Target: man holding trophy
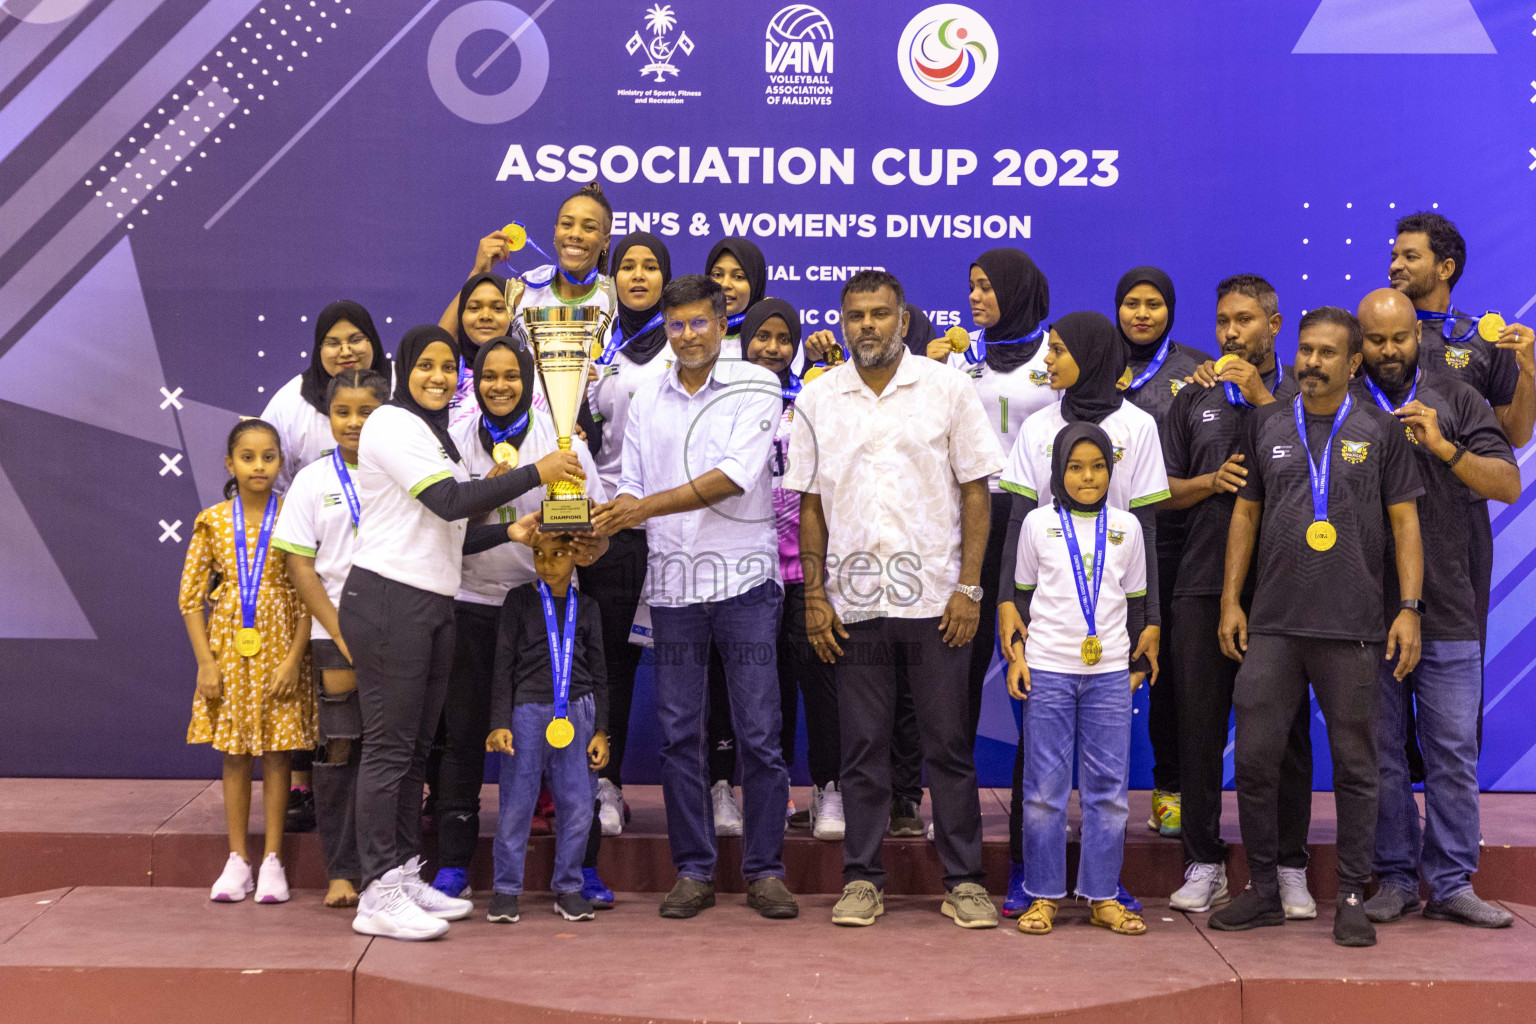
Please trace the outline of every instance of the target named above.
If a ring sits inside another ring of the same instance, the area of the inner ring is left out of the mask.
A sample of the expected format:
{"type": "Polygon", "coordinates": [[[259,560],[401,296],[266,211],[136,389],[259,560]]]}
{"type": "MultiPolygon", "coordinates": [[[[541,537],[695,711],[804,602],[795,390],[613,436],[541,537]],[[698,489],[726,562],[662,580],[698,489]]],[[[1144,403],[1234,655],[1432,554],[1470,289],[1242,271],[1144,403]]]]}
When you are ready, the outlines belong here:
{"type": "Polygon", "coordinates": [[[591,526],[604,537],[646,522],[650,549],[645,597],[652,610],[664,797],[670,845],[679,880],[660,906],[662,917],[691,918],[715,903],[713,880],[717,856],[705,760],[705,715],[710,643],[722,650],[742,777],[745,813],[742,872],[748,884],[747,904],[767,918],[795,918],[799,907],[783,883],[782,844],[789,783],[779,746],[781,718],[775,648],[782,602],[769,452],[783,404],[780,382],[770,371],[746,362],[718,358],[726,327],[725,298],[719,285],[700,275],[686,275],[669,282],[662,295],[663,324],[677,361],[662,379],[634,394],[623,443],[623,470],[617,497],[594,510],[591,526]]]}

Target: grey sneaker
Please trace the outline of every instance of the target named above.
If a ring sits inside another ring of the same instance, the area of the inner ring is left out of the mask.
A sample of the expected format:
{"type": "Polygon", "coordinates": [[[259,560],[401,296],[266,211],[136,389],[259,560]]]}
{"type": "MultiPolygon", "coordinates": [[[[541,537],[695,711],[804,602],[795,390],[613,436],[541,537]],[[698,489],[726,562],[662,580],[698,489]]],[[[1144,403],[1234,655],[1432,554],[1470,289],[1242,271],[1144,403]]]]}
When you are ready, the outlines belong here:
{"type": "Polygon", "coordinates": [[[1305,869],[1280,866],[1278,870],[1280,896],[1286,919],[1291,920],[1304,920],[1317,918],[1317,906],[1308,888],[1305,869]]]}
{"type": "Polygon", "coordinates": [[[858,880],[846,884],[841,897],[833,908],[832,920],[835,925],[856,926],[868,926],[873,924],[876,918],[884,913],[883,893],[868,881],[858,880]]]}
{"type": "Polygon", "coordinates": [[[1383,884],[1374,896],[1365,902],[1366,917],[1373,923],[1389,923],[1397,921],[1406,913],[1419,909],[1421,904],[1418,895],[1395,885],[1383,884]]]}
{"type": "Polygon", "coordinates": [[[998,912],[985,888],[977,883],[960,883],[947,893],[941,909],[942,913],[954,920],[959,927],[977,929],[997,927],[999,922],[998,912]]]}
{"type": "Polygon", "coordinates": [[[584,898],[580,892],[556,894],[553,911],[565,920],[573,922],[595,920],[595,911],[591,902],[584,898]]]}
{"type": "Polygon", "coordinates": [[[519,899],[517,895],[493,893],[491,898],[486,919],[493,923],[516,923],[520,920],[519,899]]]}
{"type": "Polygon", "coordinates": [[[1482,900],[1470,888],[1444,901],[1431,900],[1424,908],[1423,915],[1426,919],[1450,921],[1474,927],[1496,929],[1510,927],[1514,916],[1502,907],[1482,900]]]}
{"type": "Polygon", "coordinates": [[[1230,899],[1224,864],[1195,862],[1186,867],[1185,884],[1170,897],[1171,909],[1194,913],[1203,913],[1224,906],[1230,899]]]}

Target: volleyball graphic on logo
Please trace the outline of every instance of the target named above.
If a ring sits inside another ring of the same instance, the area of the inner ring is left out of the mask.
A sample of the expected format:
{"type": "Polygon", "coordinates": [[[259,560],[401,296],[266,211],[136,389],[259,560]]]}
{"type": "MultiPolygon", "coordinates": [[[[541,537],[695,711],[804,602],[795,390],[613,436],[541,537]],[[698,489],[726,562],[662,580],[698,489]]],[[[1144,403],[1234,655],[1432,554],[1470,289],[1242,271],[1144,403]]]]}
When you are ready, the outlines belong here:
{"type": "Polygon", "coordinates": [[[912,18],[903,31],[898,45],[897,62],[903,79],[914,94],[930,103],[947,106],[965,103],[981,94],[992,81],[998,61],[998,43],[992,28],[980,14],[961,4],[946,3],[928,7],[912,18]]]}

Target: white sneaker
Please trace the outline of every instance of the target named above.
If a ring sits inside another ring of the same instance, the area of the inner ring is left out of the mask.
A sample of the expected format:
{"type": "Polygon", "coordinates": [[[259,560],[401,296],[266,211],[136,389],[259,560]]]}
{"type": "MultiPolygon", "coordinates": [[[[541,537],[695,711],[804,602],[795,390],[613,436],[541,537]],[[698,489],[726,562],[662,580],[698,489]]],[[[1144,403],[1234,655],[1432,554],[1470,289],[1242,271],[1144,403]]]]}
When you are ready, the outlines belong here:
{"type": "Polygon", "coordinates": [[[598,814],[602,836],[608,837],[621,835],[623,830],[623,800],[622,789],[606,778],[601,778],[598,783],[598,814]]]}
{"type": "Polygon", "coordinates": [[[258,880],[255,890],[255,902],[259,904],[277,904],[287,902],[291,896],[283,865],[275,853],[268,853],[260,865],[258,880]]]}
{"type": "Polygon", "coordinates": [[[414,857],[401,867],[401,886],[407,897],[430,916],[445,921],[452,921],[464,918],[472,911],[473,906],[470,900],[452,897],[424,883],[420,877],[421,857],[414,857]]]}
{"type": "Polygon", "coordinates": [[[360,934],[398,939],[404,941],[420,941],[438,938],[449,930],[448,922],[431,916],[414,902],[406,893],[402,885],[402,870],[397,868],[390,871],[369,885],[361,896],[352,926],[354,931],[360,934]]]}
{"type": "Polygon", "coordinates": [[[1217,863],[1190,863],[1185,871],[1186,883],[1170,897],[1170,905],[1172,909],[1195,913],[1204,913],[1230,902],[1230,898],[1224,865],[1217,863]]]}
{"type": "Polygon", "coordinates": [[[842,796],[836,782],[829,782],[822,790],[813,790],[810,812],[814,839],[822,840],[843,840],[845,832],[845,825],[842,796]]]}
{"type": "Polygon", "coordinates": [[[237,853],[231,852],[223,870],[211,889],[210,900],[220,902],[241,902],[254,888],[251,869],[247,861],[237,853]]]}
{"type": "Polygon", "coordinates": [[[1285,917],[1289,920],[1314,919],[1317,915],[1317,906],[1308,889],[1305,868],[1278,867],[1280,895],[1285,917]]]}
{"type": "Polygon", "coordinates": [[[926,837],[928,841],[935,841],[935,825],[931,820],[926,827],[926,837]]]}
{"type": "Polygon", "coordinates": [[[711,788],[712,805],[715,830],[716,836],[741,836],[743,832],[743,819],[741,809],[735,798],[732,786],[728,780],[721,780],[714,783],[711,788]]]}

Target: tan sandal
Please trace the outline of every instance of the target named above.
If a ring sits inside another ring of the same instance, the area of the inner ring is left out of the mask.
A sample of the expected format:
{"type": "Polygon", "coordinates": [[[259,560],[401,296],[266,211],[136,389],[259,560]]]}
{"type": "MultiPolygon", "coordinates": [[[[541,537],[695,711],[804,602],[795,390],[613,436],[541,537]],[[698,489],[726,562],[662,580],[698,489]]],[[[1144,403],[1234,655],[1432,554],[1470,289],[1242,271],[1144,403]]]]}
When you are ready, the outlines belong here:
{"type": "Polygon", "coordinates": [[[1130,911],[1114,899],[1098,901],[1090,901],[1091,914],[1089,923],[1095,926],[1105,928],[1117,934],[1126,935],[1143,935],[1147,929],[1145,922],[1139,914],[1130,911]]]}
{"type": "Polygon", "coordinates": [[[1019,919],[1018,930],[1026,934],[1043,935],[1051,932],[1058,910],[1057,902],[1049,899],[1037,898],[1032,902],[1027,910],[1019,919]]]}

